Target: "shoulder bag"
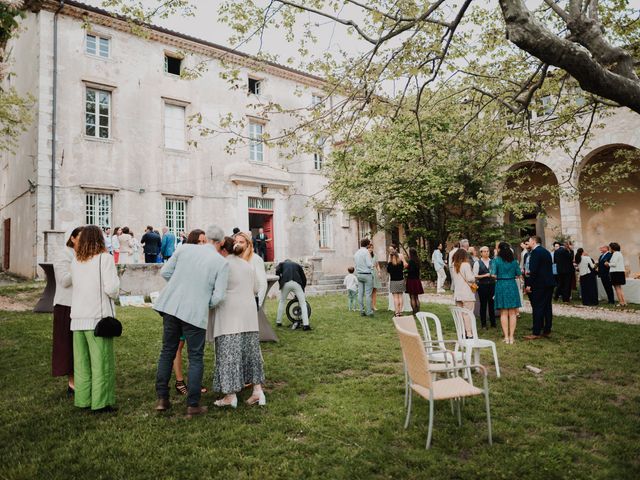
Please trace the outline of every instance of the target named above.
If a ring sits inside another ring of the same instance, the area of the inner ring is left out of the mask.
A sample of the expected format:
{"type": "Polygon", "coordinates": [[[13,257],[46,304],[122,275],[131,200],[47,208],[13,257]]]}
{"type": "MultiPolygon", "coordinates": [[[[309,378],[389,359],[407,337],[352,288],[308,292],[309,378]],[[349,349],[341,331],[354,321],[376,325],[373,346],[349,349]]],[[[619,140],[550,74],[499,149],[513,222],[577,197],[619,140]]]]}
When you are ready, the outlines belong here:
{"type": "Polygon", "coordinates": [[[99,272],[100,276],[99,291],[101,315],[101,318],[95,327],[94,334],[97,337],[104,337],[108,338],[121,336],[122,332],[122,325],[120,321],[116,319],[113,309],[113,305],[111,300],[109,297],[109,302],[111,309],[112,316],[103,317],[102,302],[103,285],[101,271],[101,258],[102,254],[100,254],[99,263],[99,272]]]}

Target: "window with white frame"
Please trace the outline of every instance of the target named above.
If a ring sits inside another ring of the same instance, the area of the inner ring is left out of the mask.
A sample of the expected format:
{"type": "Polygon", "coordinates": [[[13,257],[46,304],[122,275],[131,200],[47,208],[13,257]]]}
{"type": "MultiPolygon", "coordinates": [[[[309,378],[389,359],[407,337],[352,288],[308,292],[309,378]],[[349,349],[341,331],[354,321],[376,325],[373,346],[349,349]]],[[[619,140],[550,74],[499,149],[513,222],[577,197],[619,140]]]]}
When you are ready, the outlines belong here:
{"type": "Polygon", "coordinates": [[[181,150],[186,150],[185,127],[185,108],[186,107],[165,102],[164,107],[164,143],[166,148],[181,150]]]}
{"type": "Polygon", "coordinates": [[[258,79],[250,77],[248,79],[248,92],[252,94],[259,95],[262,93],[262,81],[258,79]]]}
{"type": "Polygon", "coordinates": [[[87,87],[85,97],[85,136],[107,139],[110,138],[110,125],[111,103],[111,92],[87,87]]]}
{"type": "Polygon", "coordinates": [[[259,162],[263,162],[264,157],[263,154],[263,135],[264,125],[258,122],[250,121],[249,126],[249,153],[250,161],[259,162]]]}
{"type": "Polygon", "coordinates": [[[358,238],[362,239],[365,238],[371,238],[372,234],[371,224],[370,222],[365,220],[359,219],[358,222],[358,238]]]}
{"type": "Polygon", "coordinates": [[[323,99],[322,96],[316,94],[312,94],[312,106],[314,107],[322,103],[323,99]]]}
{"type": "Polygon", "coordinates": [[[166,73],[174,75],[179,76],[181,75],[182,67],[182,58],[172,55],[165,53],[164,58],[164,69],[166,73]]]}
{"type": "Polygon", "coordinates": [[[324,160],[324,145],[326,141],[325,137],[319,137],[316,143],[316,150],[314,154],[314,170],[321,170],[323,166],[324,160]]]}
{"type": "Polygon", "coordinates": [[[183,199],[165,198],[165,224],[169,230],[175,234],[177,239],[180,232],[186,231],[186,205],[187,201],[183,199]]]}
{"type": "Polygon", "coordinates": [[[110,54],[110,38],[101,36],[91,33],[86,33],[86,45],[85,50],[87,54],[98,56],[104,58],[109,58],[110,54]]]}
{"type": "Polygon", "coordinates": [[[85,223],[88,225],[96,225],[102,228],[111,227],[112,209],[112,194],[88,192],[85,196],[85,223]]]}
{"type": "Polygon", "coordinates": [[[317,219],[318,227],[319,247],[328,249],[332,248],[332,228],[330,211],[326,210],[319,210],[317,219]]]}

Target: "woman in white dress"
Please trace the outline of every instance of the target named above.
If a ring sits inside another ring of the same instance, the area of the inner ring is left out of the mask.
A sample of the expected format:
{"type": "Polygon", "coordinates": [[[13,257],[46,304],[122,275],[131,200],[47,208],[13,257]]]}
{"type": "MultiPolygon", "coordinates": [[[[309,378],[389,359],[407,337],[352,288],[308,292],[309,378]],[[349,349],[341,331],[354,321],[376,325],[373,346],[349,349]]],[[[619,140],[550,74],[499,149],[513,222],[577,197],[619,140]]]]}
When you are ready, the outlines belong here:
{"type": "Polygon", "coordinates": [[[119,245],[120,249],[119,262],[117,263],[124,264],[128,264],[133,263],[133,238],[128,227],[124,226],[121,230],[121,233],[119,237],[119,245]]]}

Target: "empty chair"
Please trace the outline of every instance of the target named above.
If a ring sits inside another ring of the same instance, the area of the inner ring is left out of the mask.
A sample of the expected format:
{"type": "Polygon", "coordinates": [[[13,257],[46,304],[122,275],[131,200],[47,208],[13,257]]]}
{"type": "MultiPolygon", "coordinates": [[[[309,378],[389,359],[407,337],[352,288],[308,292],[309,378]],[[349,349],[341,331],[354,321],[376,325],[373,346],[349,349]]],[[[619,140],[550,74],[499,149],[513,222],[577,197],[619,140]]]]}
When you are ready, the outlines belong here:
{"type": "Polygon", "coordinates": [[[464,353],[458,350],[459,345],[457,340],[444,340],[442,332],[441,322],[436,314],[421,311],[416,314],[417,318],[422,330],[425,347],[430,363],[443,363],[450,364],[453,358],[454,365],[465,360],[464,353]],[[435,332],[435,339],[432,333],[429,324],[432,321],[435,332]],[[453,344],[455,349],[451,350],[446,348],[446,344],[453,344]]]}
{"type": "Polygon", "coordinates": [[[473,312],[465,308],[454,306],[449,307],[453,317],[459,344],[464,348],[467,364],[471,364],[471,356],[473,351],[475,354],[475,363],[479,363],[480,353],[480,349],[485,348],[490,348],[492,349],[496,372],[496,376],[500,377],[499,363],[495,344],[492,340],[479,339],[476,326],[476,320],[473,312]],[[466,338],[465,319],[465,315],[470,324],[473,338],[466,338]]]}
{"type": "Polygon", "coordinates": [[[445,368],[454,376],[440,380],[434,380],[429,372],[430,366],[423,342],[419,334],[403,329],[399,322],[394,319],[396,330],[399,336],[404,360],[407,369],[410,385],[409,399],[405,427],[406,429],[410,419],[413,391],[429,401],[429,420],[426,446],[427,450],[431,446],[434,412],[434,401],[439,400],[456,399],[458,421],[461,425],[460,403],[462,398],[484,394],[488,427],[488,434],[489,444],[492,444],[492,439],[488,383],[486,370],[482,365],[476,364],[470,366],[481,370],[484,375],[484,388],[482,389],[476,387],[457,375],[458,367],[445,368]]]}

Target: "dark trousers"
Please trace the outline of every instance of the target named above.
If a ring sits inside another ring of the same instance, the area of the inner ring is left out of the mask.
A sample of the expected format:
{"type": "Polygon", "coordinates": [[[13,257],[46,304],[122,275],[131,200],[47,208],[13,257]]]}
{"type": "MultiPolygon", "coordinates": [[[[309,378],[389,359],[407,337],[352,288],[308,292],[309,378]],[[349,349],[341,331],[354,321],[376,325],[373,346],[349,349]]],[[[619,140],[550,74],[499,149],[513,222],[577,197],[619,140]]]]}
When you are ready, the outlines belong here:
{"type": "Polygon", "coordinates": [[[478,293],[480,301],[480,312],[481,324],[482,328],[487,326],[487,309],[488,307],[490,323],[492,327],[496,327],[496,320],[494,304],[495,284],[491,283],[492,284],[479,284],[478,293]]]}
{"type": "Polygon", "coordinates": [[[198,406],[201,395],[201,387],[203,372],[203,361],[206,330],[190,324],[168,314],[162,314],[164,327],[163,336],[163,343],[158,363],[156,382],[156,390],[158,399],[169,399],[169,381],[171,377],[173,364],[181,335],[186,337],[189,364],[188,371],[188,383],[187,406],[198,406]]]}
{"type": "Polygon", "coordinates": [[[557,276],[557,286],[555,296],[557,300],[560,296],[564,302],[569,302],[571,298],[571,276],[575,274],[572,273],[559,273],[557,276]]]}
{"type": "Polygon", "coordinates": [[[547,334],[551,332],[552,324],[552,307],[553,287],[546,287],[542,288],[533,288],[529,296],[532,307],[533,326],[532,331],[533,335],[539,335],[543,332],[547,334]]]}
{"type": "Polygon", "coordinates": [[[612,285],[608,274],[607,274],[600,277],[605,291],[607,296],[608,302],[610,304],[614,304],[614,294],[612,285]]]}
{"type": "Polygon", "coordinates": [[[145,263],[156,263],[158,254],[156,253],[146,253],[144,254],[145,258],[145,263]]]}

